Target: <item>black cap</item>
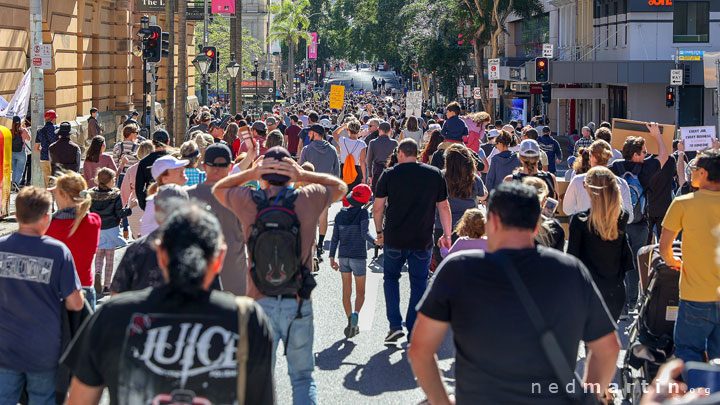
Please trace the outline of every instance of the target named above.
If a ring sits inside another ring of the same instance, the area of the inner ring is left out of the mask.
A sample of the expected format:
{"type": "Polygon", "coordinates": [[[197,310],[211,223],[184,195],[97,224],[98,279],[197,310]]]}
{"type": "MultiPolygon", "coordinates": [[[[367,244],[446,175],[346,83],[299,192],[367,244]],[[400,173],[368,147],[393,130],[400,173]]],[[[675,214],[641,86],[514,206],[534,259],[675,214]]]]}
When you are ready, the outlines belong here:
{"type": "Polygon", "coordinates": [[[19,123],[21,122],[21,118],[18,116],[13,116],[12,121],[14,123],[19,123]]]}
{"type": "Polygon", "coordinates": [[[325,131],[325,128],[322,126],[318,124],[312,124],[314,125],[310,126],[309,131],[315,132],[321,135],[324,135],[325,131]]]}
{"type": "Polygon", "coordinates": [[[229,114],[226,114],[222,119],[219,124],[219,127],[223,129],[223,131],[226,127],[231,117],[229,114]]]}
{"type": "MultiPolygon", "coordinates": [[[[269,149],[268,149],[264,156],[264,159],[272,159],[281,160],[286,157],[291,158],[290,153],[284,148],[280,146],[275,146],[269,149]]],[[[261,179],[268,181],[287,182],[290,178],[287,176],[274,173],[269,174],[263,174],[261,179]]]]}
{"type": "Polygon", "coordinates": [[[209,166],[214,167],[225,167],[229,166],[232,162],[232,155],[229,147],[221,143],[216,143],[211,145],[206,149],[203,163],[209,166]]]}
{"type": "Polygon", "coordinates": [[[253,123],[251,128],[259,132],[267,132],[267,127],[265,123],[266,122],[260,121],[258,120],[253,123]]]}
{"type": "Polygon", "coordinates": [[[68,136],[75,133],[76,132],[72,127],[71,123],[69,122],[62,122],[59,127],[59,129],[55,133],[59,136],[68,136]]]}
{"type": "Polygon", "coordinates": [[[152,138],[153,142],[158,142],[163,144],[166,145],[168,144],[170,140],[169,135],[164,129],[158,129],[153,133],[152,138]]]}
{"type": "Polygon", "coordinates": [[[214,120],[210,122],[209,127],[210,128],[222,128],[221,125],[221,121],[219,120],[214,120]]]}
{"type": "Polygon", "coordinates": [[[133,110],[135,109],[131,110],[130,111],[129,115],[131,116],[135,115],[139,115],[140,114],[136,111],[138,110],[133,110]]]}
{"type": "Polygon", "coordinates": [[[503,126],[503,121],[498,119],[499,120],[495,120],[494,125],[494,126],[498,127],[496,126],[503,126]]]}

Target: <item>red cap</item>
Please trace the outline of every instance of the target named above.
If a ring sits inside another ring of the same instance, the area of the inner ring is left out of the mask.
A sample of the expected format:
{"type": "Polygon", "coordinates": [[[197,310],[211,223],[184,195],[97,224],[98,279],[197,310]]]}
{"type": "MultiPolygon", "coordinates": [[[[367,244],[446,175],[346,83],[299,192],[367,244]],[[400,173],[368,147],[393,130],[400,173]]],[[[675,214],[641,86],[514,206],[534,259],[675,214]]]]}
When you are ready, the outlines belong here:
{"type": "Polygon", "coordinates": [[[366,184],[360,184],[355,186],[351,192],[346,196],[347,202],[351,205],[356,206],[360,206],[368,203],[372,195],[371,188],[366,184]]]}
{"type": "Polygon", "coordinates": [[[48,110],[45,114],[45,120],[48,121],[57,118],[56,112],[53,110],[48,110]]]}

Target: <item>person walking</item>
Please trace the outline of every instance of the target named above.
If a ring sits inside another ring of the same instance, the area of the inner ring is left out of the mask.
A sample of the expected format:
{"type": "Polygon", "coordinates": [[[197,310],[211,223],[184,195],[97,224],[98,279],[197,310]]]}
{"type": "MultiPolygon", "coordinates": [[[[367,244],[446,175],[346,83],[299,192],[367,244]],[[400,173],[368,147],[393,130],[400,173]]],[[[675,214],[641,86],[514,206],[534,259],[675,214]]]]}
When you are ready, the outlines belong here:
{"type": "Polygon", "coordinates": [[[12,120],[11,132],[12,138],[12,149],[11,162],[11,175],[12,181],[11,185],[14,191],[19,191],[19,185],[22,179],[25,168],[27,156],[25,150],[25,142],[30,139],[29,131],[24,126],[20,117],[14,116],[12,120]]]}
{"type": "Polygon", "coordinates": [[[387,164],[388,159],[398,145],[397,141],[389,137],[391,127],[389,123],[383,121],[378,126],[379,136],[368,144],[366,162],[367,160],[367,174],[370,185],[374,194],[376,194],[376,187],[380,177],[387,164]]]}
{"type": "MultiPolygon", "coordinates": [[[[129,205],[132,200],[138,201],[135,194],[135,182],[137,170],[139,165],[135,163],[126,170],[126,178],[120,186],[121,195],[123,206],[129,205]]],[[[129,230],[134,240],[140,238],[141,222],[143,211],[136,202],[132,209],[132,213],[127,219],[129,230]]],[[[154,147],[152,142],[146,140],[139,144],[136,154],[138,161],[154,151],[154,147]]]]}
{"type": "Polygon", "coordinates": [[[188,182],[184,170],[188,163],[188,160],[179,160],[170,155],[165,155],[157,159],[153,164],[151,173],[155,181],[147,190],[148,198],[141,222],[141,234],[146,235],[157,229],[159,225],[155,220],[154,210],[153,195],[157,193],[159,188],[166,185],[174,184],[182,187],[188,182]]]}
{"type": "Polygon", "coordinates": [[[551,129],[547,126],[542,127],[542,135],[537,140],[541,150],[545,152],[548,158],[548,171],[553,174],[557,173],[556,163],[561,163],[563,159],[563,154],[558,141],[551,137],[551,129]]]}
{"type": "Polygon", "coordinates": [[[62,170],[69,170],[79,172],[81,165],[81,150],[78,145],[71,141],[70,136],[76,132],[68,121],[61,123],[57,132],[58,140],[49,146],[49,151],[50,161],[54,174],[62,170]]]}
{"type": "Polygon", "coordinates": [[[612,317],[616,322],[619,318],[625,305],[625,274],[635,268],[633,258],[625,228],[629,217],[627,212],[622,209],[620,190],[615,177],[610,170],[602,166],[598,166],[589,170],[584,179],[584,185],[591,203],[590,209],[573,215],[570,220],[567,252],[581,260],[588,269],[605,302],[612,317]]]}
{"type": "Polygon", "coordinates": [[[201,207],[186,204],[170,217],[161,230],[157,243],[157,258],[166,284],[156,288],[124,293],[104,304],[82,327],[61,360],[73,373],[68,400],[69,404],[98,404],[106,386],[110,392],[110,403],[198,403],[271,405],[275,403],[273,390],[274,384],[271,363],[272,336],[268,320],[260,306],[248,298],[237,298],[230,294],[210,290],[210,286],[221,270],[224,248],[220,226],[215,217],[201,207]],[[147,356],[146,360],[138,361],[139,354],[147,356]],[[166,357],[161,353],[178,353],[166,357]]]}
{"type": "Polygon", "coordinates": [[[40,166],[43,173],[43,178],[45,187],[48,187],[50,178],[52,175],[52,167],[50,161],[49,147],[58,140],[57,129],[56,124],[57,116],[54,110],[48,110],[45,114],[45,125],[41,129],[37,131],[34,147],[36,151],[40,153],[40,166]]]}
{"type": "Polygon", "coordinates": [[[581,138],[575,142],[573,155],[577,157],[579,152],[580,148],[588,148],[592,144],[594,140],[592,136],[590,127],[584,126],[581,130],[581,138]]]}
{"type": "Polygon", "coordinates": [[[97,214],[89,212],[91,200],[84,177],[75,172],[67,172],[56,178],[52,189],[58,209],[52,216],[52,220],[46,234],[64,243],[70,249],[85,297],[93,309],[96,303],[95,274],[92,270],[93,257],[98,249],[101,229],[101,219],[97,214]]]}
{"type": "Polygon", "coordinates": [[[537,141],[531,139],[527,139],[522,141],[519,147],[518,154],[522,166],[516,169],[513,173],[506,176],[503,181],[522,181],[523,178],[530,176],[539,178],[545,182],[548,188],[548,198],[558,199],[557,190],[557,184],[555,176],[551,173],[543,170],[538,170],[541,154],[541,150],[537,141]]]}
{"type": "Polygon", "coordinates": [[[98,108],[92,107],[89,112],[90,112],[90,116],[87,121],[88,123],[88,139],[93,139],[97,136],[101,136],[103,132],[103,127],[97,122],[98,108]]]}
{"type": "Polygon", "coordinates": [[[82,174],[89,188],[92,188],[96,186],[96,179],[99,169],[104,168],[110,169],[117,174],[117,167],[112,156],[104,153],[106,149],[106,142],[103,136],[98,135],[93,138],[87,151],[83,166],[83,172],[82,174]]]}
{"type": "Polygon", "coordinates": [[[84,304],[84,297],[71,252],[65,244],[45,234],[50,222],[51,195],[44,188],[29,185],[18,192],[16,199],[16,217],[18,224],[18,231],[0,238],[0,260],[3,264],[3,269],[0,273],[0,290],[2,294],[0,305],[3,321],[0,330],[0,397],[5,404],[19,403],[23,389],[28,393],[27,402],[34,405],[56,405],[55,386],[61,349],[61,323],[63,307],[70,311],[80,311],[84,304]]]}
{"type": "Polygon", "coordinates": [[[204,182],[206,179],[206,173],[198,168],[201,161],[201,154],[197,144],[191,140],[182,144],[180,148],[181,159],[189,161],[185,169],[185,175],[188,179],[185,185],[189,187],[204,182]]]}
{"type": "Polygon", "coordinates": [[[423,142],[423,132],[421,128],[419,128],[418,121],[416,117],[412,116],[407,118],[405,125],[405,128],[401,131],[399,136],[397,140],[400,141],[406,138],[410,138],[416,141],[420,148],[422,148],[423,142]]]}
{"type": "MultiPolygon", "coordinates": [[[[293,258],[270,259],[265,255],[257,255],[250,245],[250,278],[248,282],[248,296],[255,298],[265,311],[272,326],[274,339],[273,352],[273,365],[278,344],[282,340],[284,344],[293,394],[293,404],[318,404],[317,387],[312,374],[314,367],[313,340],[314,331],[313,320],[313,306],[310,294],[315,283],[310,272],[313,260],[313,244],[318,220],[322,212],[333,202],[341,198],[347,191],[346,185],[337,177],[321,173],[315,173],[304,170],[290,157],[290,152],[277,146],[270,149],[259,161],[257,165],[241,173],[229,176],[215,184],[212,192],[218,201],[229,209],[240,219],[246,244],[254,231],[260,232],[255,222],[264,223],[258,219],[257,197],[262,201],[280,203],[283,210],[290,210],[299,224],[299,232],[293,232],[294,240],[288,246],[300,246],[293,258]],[[283,267],[288,275],[293,274],[300,282],[291,284],[283,283],[283,293],[272,289],[262,276],[271,274],[273,263],[284,264],[294,262],[297,268],[283,267]],[[251,181],[259,181],[261,190],[253,190],[243,185],[251,181]],[[303,182],[309,184],[298,189],[288,188],[292,182],[303,182]]],[[[253,240],[258,250],[264,245],[268,249],[273,247],[253,240]]]]}
{"type": "Polygon", "coordinates": [[[446,180],[437,168],[417,162],[418,151],[416,142],[411,139],[405,139],[399,144],[397,156],[398,164],[384,171],[377,182],[376,193],[373,212],[378,245],[384,245],[384,273],[383,282],[389,331],[385,339],[385,343],[394,344],[405,335],[403,331],[403,318],[400,312],[400,301],[399,280],[403,266],[407,263],[410,280],[410,298],[405,319],[408,334],[412,333],[417,314],[415,308],[426,289],[433,242],[433,228],[435,221],[435,209],[439,211],[443,234],[439,240],[440,247],[451,248],[452,218],[448,197],[446,180]]]}
{"type": "Polygon", "coordinates": [[[339,211],[335,218],[329,254],[331,267],[335,270],[339,270],[342,278],[342,302],[348,322],[344,332],[346,338],[351,338],[359,333],[359,313],[364,303],[365,297],[365,283],[367,252],[366,241],[374,244],[376,240],[369,232],[369,212],[362,206],[369,202],[372,195],[370,187],[365,184],[359,184],[345,197],[343,203],[348,205],[339,211]],[[355,304],[353,309],[351,302],[353,276],[355,281],[355,304]],[[335,260],[335,254],[338,249],[339,264],[335,260]]]}
{"type": "Polygon", "coordinates": [[[358,139],[360,128],[360,121],[353,119],[335,129],[332,133],[341,162],[340,169],[341,175],[351,191],[356,186],[364,182],[366,178],[366,143],[358,139]],[[342,131],[347,131],[347,137],[341,136],[342,131]],[[354,170],[355,176],[352,176],[354,170]]]}
{"type": "Polygon", "coordinates": [[[120,235],[120,221],[131,214],[132,207],[137,204],[136,200],[131,201],[128,207],[124,209],[119,189],[115,187],[115,172],[108,168],[102,168],[97,172],[96,181],[97,186],[89,190],[92,201],[90,211],[97,214],[101,220],[100,238],[95,259],[95,276],[98,280],[101,276],[104,261],[104,273],[102,295],[109,294],[113,271],[115,248],[127,246],[127,241],[120,235]]]}
{"type": "Polygon", "coordinates": [[[514,135],[513,135],[503,129],[495,139],[495,146],[499,152],[488,159],[490,164],[487,174],[486,181],[487,190],[491,191],[500,184],[501,184],[508,175],[512,174],[514,170],[522,165],[516,152],[510,151],[510,145],[512,144],[514,135]]]}
{"type": "Polygon", "coordinates": [[[164,130],[160,129],[153,132],[152,140],[155,150],[143,158],[139,161],[135,179],[135,194],[137,198],[139,207],[143,210],[146,210],[147,189],[154,180],[152,173],[152,168],[155,161],[161,157],[167,155],[170,141],[169,134],[164,130]]]}

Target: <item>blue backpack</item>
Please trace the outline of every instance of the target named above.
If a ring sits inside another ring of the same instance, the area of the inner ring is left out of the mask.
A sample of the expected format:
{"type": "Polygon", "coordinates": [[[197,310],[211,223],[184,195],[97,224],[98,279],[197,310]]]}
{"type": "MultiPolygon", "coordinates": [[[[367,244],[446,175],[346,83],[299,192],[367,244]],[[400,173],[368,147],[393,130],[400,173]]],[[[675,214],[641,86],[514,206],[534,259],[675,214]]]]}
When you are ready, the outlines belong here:
{"type": "Polygon", "coordinates": [[[646,218],[648,205],[646,193],[639,179],[638,175],[642,169],[642,165],[636,165],[632,171],[627,171],[620,176],[628,183],[630,191],[633,210],[633,223],[638,223],[646,218]]]}

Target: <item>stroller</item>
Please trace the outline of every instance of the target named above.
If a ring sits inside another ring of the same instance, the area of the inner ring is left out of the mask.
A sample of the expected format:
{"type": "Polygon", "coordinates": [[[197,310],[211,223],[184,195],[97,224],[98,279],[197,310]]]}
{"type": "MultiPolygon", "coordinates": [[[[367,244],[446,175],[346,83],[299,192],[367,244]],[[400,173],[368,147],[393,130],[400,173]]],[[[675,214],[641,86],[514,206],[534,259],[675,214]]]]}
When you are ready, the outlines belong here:
{"type": "MultiPolygon", "coordinates": [[[[674,328],[679,302],[679,282],[680,272],[667,266],[659,255],[659,244],[644,246],[638,252],[638,267],[641,288],[640,307],[637,318],[628,326],[629,342],[626,351],[621,372],[622,391],[626,400],[633,404],[639,403],[645,389],[652,381],[661,365],[670,359],[674,350],[674,328]]],[[[673,245],[674,255],[681,257],[681,243],[677,240],[673,245]]]]}

